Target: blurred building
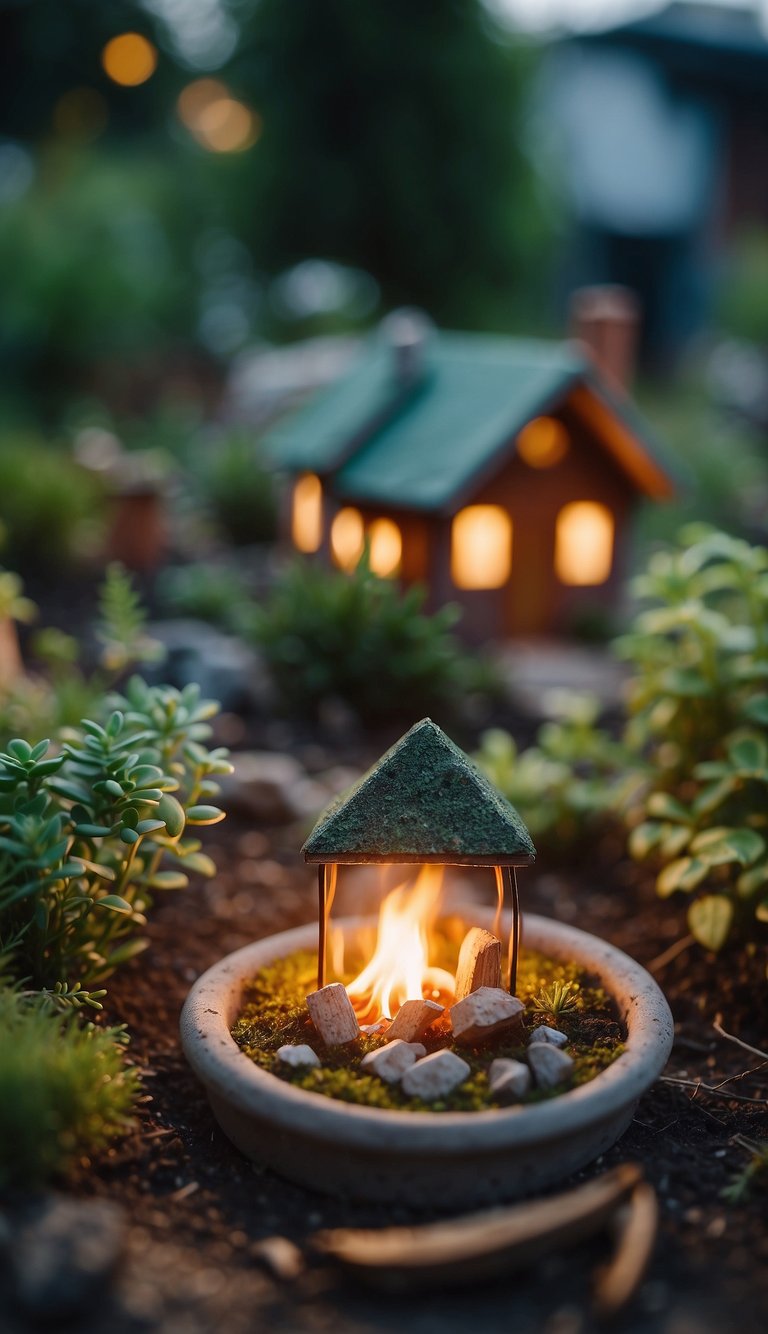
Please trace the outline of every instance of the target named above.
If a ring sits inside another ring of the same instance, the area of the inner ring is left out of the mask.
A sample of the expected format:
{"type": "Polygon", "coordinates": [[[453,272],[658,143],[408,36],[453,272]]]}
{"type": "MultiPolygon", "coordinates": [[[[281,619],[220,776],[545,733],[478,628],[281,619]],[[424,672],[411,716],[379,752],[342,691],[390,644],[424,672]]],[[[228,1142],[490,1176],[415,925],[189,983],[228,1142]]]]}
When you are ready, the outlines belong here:
{"type": "Polygon", "coordinates": [[[571,37],[552,52],[546,79],[546,101],[558,129],[565,188],[577,226],[565,274],[569,286],[598,281],[624,283],[640,294],[644,311],[644,351],[658,369],[707,318],[719,256],[730,235],[746,222],[768,222],[768,40],[756,14],[748,9],[675,1],[660,12],[611,29],[571,37]]]}

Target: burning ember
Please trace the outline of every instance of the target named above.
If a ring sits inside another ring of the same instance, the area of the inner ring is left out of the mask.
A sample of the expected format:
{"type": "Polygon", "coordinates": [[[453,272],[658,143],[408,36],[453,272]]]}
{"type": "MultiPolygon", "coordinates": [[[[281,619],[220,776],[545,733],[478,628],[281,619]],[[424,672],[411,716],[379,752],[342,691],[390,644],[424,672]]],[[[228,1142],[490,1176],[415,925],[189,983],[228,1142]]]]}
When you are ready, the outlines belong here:
{"type": "MultiPolygon", "coordinates": [[[[443,883],[443,870],[441,866],[423,865],[414,884],[407,880],[387,895],[382,905],[378,923],[376,948],[370,961],[346,989],[359,1020],[369,1023],[384,1017],[392,1020],[406,1001],[427,999],[448,1007],[455,997],[455,977],[449,971],[430,965],[430,936],[437,919],[443,883]]],[[[343,955],[335,959],[338,972],[343,973],[343,955]]]]}

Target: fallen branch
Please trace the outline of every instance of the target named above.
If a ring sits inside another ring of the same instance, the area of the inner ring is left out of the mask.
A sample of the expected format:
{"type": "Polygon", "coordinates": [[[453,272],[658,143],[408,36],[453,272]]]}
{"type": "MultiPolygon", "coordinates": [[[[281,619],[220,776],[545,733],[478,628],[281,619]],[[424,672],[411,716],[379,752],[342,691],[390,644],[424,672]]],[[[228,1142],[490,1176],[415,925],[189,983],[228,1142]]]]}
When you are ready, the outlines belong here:
{"type": "Polygon", "coordinates": [[[617,1244],[614,1256],[608,1265],[597,1271],[593,1295],[594,1309],[599,1318],[606,1319],[615,1315],[626,1305],[638,1288],[648,1268],[655,1242],[658,1224],[658,1205],[654,1188],[645,1182],[640,1182],[633,1191],[627,1206],[619,1212],[617,1223],[617,1244]]]}
{"type": "Polygon", "coordinates": [[[676,942],[661,954],[652,960],[647,966],[648,971],[653,972],[658,971],[676,958],[693,944],[695,940],[694,936],[689,934],[676,942]]]}
{"type": "Polygon", "coordinates": [[[720,1036],[761,1059],[768,1062],[768,1053],[760,1050],[737,1037],[727,1032],[722,1026],[721,1022],[722,1016],[718,1014],[713,1023],[713,1027],[720,1036]]]}
{"type": "Polygon", "coordinates": [[[754,1106],[768,1107],[768,1099],[754,1098],[737,1094],[727,1090],[722,1090],[721,1086],[712,1086],[696,1080],[691,1080],[680,1077],[662,1075],[659,1081],[676,1086],[693,1088],[696,1092],[700,1091],[727,1101],[736,1101],[754,1106]]]}

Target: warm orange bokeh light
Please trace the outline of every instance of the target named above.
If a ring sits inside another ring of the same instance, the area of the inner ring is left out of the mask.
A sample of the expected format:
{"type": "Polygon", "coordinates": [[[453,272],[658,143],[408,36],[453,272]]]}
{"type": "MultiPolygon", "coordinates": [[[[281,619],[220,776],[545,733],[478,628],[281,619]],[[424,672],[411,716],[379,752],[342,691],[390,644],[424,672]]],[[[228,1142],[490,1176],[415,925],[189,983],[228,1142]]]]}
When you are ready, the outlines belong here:
{"type": "Polygon", "coordinates": [[[557,575],[562,583],[572,586],[589,586],[603,584],[610,576],[613,560],[614,536],[614,519],[607,507],[597,502],[579,501],[566,505],[558,515],[556,524],[555,567],[557,575]]]}
{"type": "Polygon", "coordinates": [[[225,84],[215,79],[203,78],[191,82],[181,93],[177,102],[177,111],[180,119],[200,145],[212,152],[239,152],[251,147],[258,139],[261,129],[261,121],[257,114],[244,103],[234,98],[225,84]]]}
{"type": "Polygon", "coordinates": [[[353,507],[347,507],[340,510],[333,519],[330,536],[331,549],[334,560],[338,567],[347,572],[352,572],[358,564],[364,548],[364,526],[361,513],[353,507]]]}
{"type": "Polygon", "coordinates": [[[569,439],[567,431],[563,424],[555,418],[542,416],[534,419],[523,428],[517,438],[517,452],[524,462],[532,468],[543,469],[554,467],[564,458],[569,448],[569,439]]]}
{"type": "Polygon", "coordinates": [[[382,904],[379,918],[376,947],[371,960],[346,989],[359,1018],[371,1023],[382,1016],[393,1018],[406,1000],[427,998],[447,1003],[454,997],[455,979],[452,973],[429,965],[430,943],[429,936],[439,911],[443,877],[443,867],[426,865],[420,869],[415,884],[407,881],[389,893],[382,904]]]}
{"type": "Polygon", "coordinates": [[[316,475],[308,473],[298,478],[295,484],[293,493],[291,523],[292,540],[296,549],[308,554],[318,551],[322,541],[323,511],[323,497],[321,480],[316,475]]]}
{"type": "Polygon", "coordinates": [[[398,572],[402,553],[402,537],[398,524],[387,518],[379,518],[372,522],[369,529],[370,555],[370,567],[372,572],[382,578],[392,577],[398,572]]]}
{"type": "Polygon", "coordinates": [[[137,86],[147,81],[153,74],[157,66],[158,58],[157,50],[147,38],[136,32],[127,32],[113,38],[103,48],[101,56],[102,67],[110,79],[119,85],[129,87],[137,86]]]}
{"type": "Polygon", "coordinates": [[[473,590],[502,588],[510,576],[512,557],[512,522],[506,510],[496,505],[474,505],[461,510],[453,519],[451,541],[451,571],[454,584],[458,589],[473,590]]]}

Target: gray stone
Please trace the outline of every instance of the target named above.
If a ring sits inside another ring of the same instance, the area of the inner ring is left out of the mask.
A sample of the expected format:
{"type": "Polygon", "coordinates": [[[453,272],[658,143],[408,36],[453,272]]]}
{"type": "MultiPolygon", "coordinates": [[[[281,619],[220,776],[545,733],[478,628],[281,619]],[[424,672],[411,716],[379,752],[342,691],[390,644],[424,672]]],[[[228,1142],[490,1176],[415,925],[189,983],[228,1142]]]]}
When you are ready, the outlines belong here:
{"type": "Polygon", "coordinates": [[[118,1206],[103,1200],[79,1200],[47,1195],[38,1206],[28,1212],[15,1230],[8,1257],[14,1298],[19,1308],[36,1320],[64,1322],[86,1311],[108,1284],[122,1253],[125,1234],[125,1215],[118,1206]]]}
{"type": "Polygon", "coordinates": [[[360,1064],[360,1070],[374,1074],[389,1084],[398,1084],[408,1069],[414,1065],[419,1055],[423,1055],[425,1050],[421,1044],[410,1044],[400,1039],[396,1039],[386,1045],[365,1055],[360,1064]]]}
{"type": "Polygon", "coordinates": [[[529,1046],[527,1055],[529,1064],[537,1084],[541,1089],[553,1089],[571,1078],[574,1066],[573,1059],[563,1051],[547,1042],[538,1042],[529,1046]]]}
{"type": "Polygon", "coordinates": [[[506,1035],[519,1035],[522,1041],[524,1030],[524,1007],[522,1002],[501,988],[483,986],[457,1002],[451,1007],[450,1014],[451,1025],[456,1041],[463,1045],[477,1045],[502,1032],[506,1035]]]}
{"type": "Polygon", "coordinates": [[[402,1080],[402,1090],[408,1097],[417,1097],[425,1101],[432,1101],[447,1095],[466,1080],[470,1073],[470,1065],[452,1052],[444,1048],[418,1061],[407,1070],[402,1080]]]}
{"type": "Polygon", "coordinates": [[[287,823],[295,819],[302,806],[301,784],[306,783],[306,776],[301,764],[289,755],[275,752],[244,751],[232,755],[233,773],[221,778],[222,804],[229,810],[237,810],[265,824],[287,823]]]}
{"type": "Polygon", "coordinates": [[[540,1025],[534,1029],[530,1037],[530,1044],[539,1043],[547,1043],[559,1048],[563,1048],[567,1046],[569,1041],[567,1035],[555,1029],[545,1025],[540,1025]]]}
{"type": "Polygon", "coordinates": [[[294,1068],[307,1067],[319,1067],[321,1063],[318,1056],[308,1044],[285,1044],[276,1053],[279,1060],[283,1063],[294,1068]]]}
{"type": "Polygon", "coordinates": [[[501,1101],[508,1102],[519,1100],[527,1093],[531,1085],[531,1073],[529,1069],[524,1063],[509,1058],[499,1058],[492,1062],[489,1072],[489,1081],[492,1094],[501,1101]]]}

